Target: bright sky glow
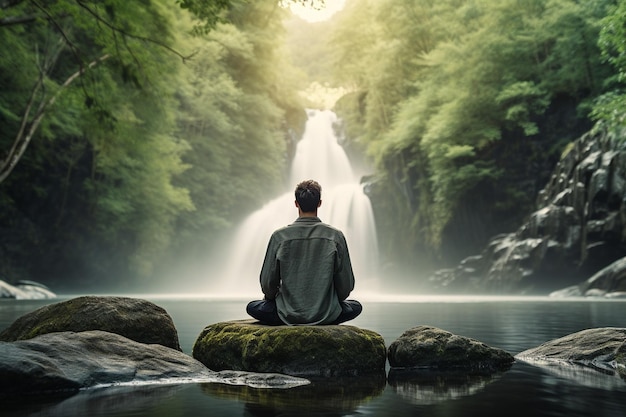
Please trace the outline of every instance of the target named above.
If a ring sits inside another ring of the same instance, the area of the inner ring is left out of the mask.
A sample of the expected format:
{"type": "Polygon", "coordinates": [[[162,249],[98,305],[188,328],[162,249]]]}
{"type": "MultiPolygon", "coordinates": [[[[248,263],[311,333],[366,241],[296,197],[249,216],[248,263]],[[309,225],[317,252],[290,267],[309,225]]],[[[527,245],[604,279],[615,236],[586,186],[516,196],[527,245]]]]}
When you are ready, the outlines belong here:
{"type": "Polygon", "coordinates": [[[319,8],[319,10],[299,4],[294,3],[289,6],[292,13],[309,22],[317,22],[330,19],[333,15],[344,7],[345,0],[326,0],[324,7],[319,8]]]}

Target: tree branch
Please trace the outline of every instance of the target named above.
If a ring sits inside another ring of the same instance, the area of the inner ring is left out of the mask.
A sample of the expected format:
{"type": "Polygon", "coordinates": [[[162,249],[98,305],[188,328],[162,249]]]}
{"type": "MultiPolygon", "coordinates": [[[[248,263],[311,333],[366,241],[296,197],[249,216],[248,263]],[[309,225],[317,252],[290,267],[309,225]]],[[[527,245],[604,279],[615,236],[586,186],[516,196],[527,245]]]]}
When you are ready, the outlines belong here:
{"type": "Polygon", "coordinates": [[[45,72],[41,71],[38,79],[31,93],[25,110],[22,117],[21,125],[10,151],[6,158],[0,162],[0,183],[2,183],[10,174],[18,163],[38,128],[46,112],[55,102],[62,92],[89,69],[108,59],[110,55],[106,54],[88,64],[87,67],[81,69],[67,78],[58,91],[47,100],[43,100],[38,107],[37,112],[29,123],[29,118],[38,93],[43,86],[43,81],[45,77],[45,72]]]}
{"type": "MultiPolygon", "coordinates": [[[[0,184],[5,181],[18,163],[29,145],[32,138],[38,129],[45,114],[64,90],[89,69],[109,58],[109,54],[104,55],[85,66],[80,58],[81,53],[61,25],[58,19],[69,16],[55,16],[39,0],[28,0],[31,4],[41,12],[29,15],[6,17],[0,18],[0,27],[4,26],[24,24],[35,22],[39,19],[44,19],[54,26],[68,46],[78,62],[79,70],[67,78],[56,93],[47,99],[44,89],[44,80],[50,72],[53,65],[47,60],[43,61],[39,69],[39,76],[31,91],[21,118],[19,129],[9,151],[6,155],[0,155],[0,170],[0,184]]],[[[94,17],[96,21],[111,30],[115,36],[120,35],[124,46],[131,54],[137,65],[140,65],[130,46],[126,43],[127,39],[135,39],[161,47],[181,58],[184,62],[194,55],[185,56],[166,44],[147,37],[135,35],[115,25],[98,14],[98,11],[91,8],[81,0],[75,0],[77,4],[89,14],[94,17]]],[[[0,10],[5,10],[19,5],[27,0],[0,0],[0,10]]]]}
{"type": "Polygon", "coordinates": [[[63,29],[60,24],[49,12],[46,8],[41,5],[36,1],[32,1],[35,6],[39,9],[46,15],[48,20],[55,26],[60,33],[63,38],[76,58],[80,66],[81,71],[83,69],[82,65],[82,61],[81,61],[79,52],[73,43],[63,29]]]}
{"type": "Polygon", "coordinates": [[[138,35],[133,34],[128,32],[122,28],[116,26],[104,19],[96,12],[89,7],[81,1],[77,0],[78,5],[80,6],[93,16],[97,20],[102,23],[110,29],[115,32],[122,34],[123,36],[135,39],[154,44],[167,50],[181,58],[183,62],[191,58],[193,54],[189,56],[185,56],[168,45],[150,38],[138,35]]]}

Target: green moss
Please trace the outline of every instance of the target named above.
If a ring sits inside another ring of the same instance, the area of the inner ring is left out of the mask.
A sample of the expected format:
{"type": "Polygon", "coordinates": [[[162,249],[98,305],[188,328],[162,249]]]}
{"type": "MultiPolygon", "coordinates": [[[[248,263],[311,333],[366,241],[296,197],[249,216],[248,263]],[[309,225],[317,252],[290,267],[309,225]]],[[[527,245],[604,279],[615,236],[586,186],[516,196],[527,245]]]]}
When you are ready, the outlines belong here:
{"type": "Polygon", "coordinates": [[[156,343],[180,350],[177,333],[172,320],[165,310],[145,300],[120,297],[102,297],[86,296],[72,299],[43,307],[19,318],[8,328],[0,334],[0,340],[5,341],[26,340],[46,333],[69,331],[77,332],[92,330],[100,330],[118,334],[141,343],[156,343]]]}
{"type": "Polygon", "coordinates": [[[386,350],[382,337],[376,333],[349,326],[293,326],[269,327],[243,322],[227,322],[208,326],[197,339],[192,354],[197,359],[213,370],[231,369],[258,372],[278,372],[302,375],[334,375],[363,374],[384,369],[386,350]]]}
{"type": "Polygon", "coordinates": [[[509,366],[513,361],[513,357],[506,352],[499,349],[492,348],[480,342],[453,334],[439,329],[426,326],[420,326],[406,332],[397,340],[392,343],[389,349],[389,360],[392,367],[406,368],[419,367],[427,367],[443,369],[450,368],[465,368],[474,369],[497,368],[509,366]]]}

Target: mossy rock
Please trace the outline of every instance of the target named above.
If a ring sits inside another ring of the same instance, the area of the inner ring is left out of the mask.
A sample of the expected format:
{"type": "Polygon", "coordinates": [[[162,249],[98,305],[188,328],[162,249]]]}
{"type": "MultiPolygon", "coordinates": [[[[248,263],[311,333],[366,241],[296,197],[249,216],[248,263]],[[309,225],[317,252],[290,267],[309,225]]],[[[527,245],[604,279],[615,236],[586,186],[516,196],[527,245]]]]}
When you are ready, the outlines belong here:
{"type": "Polygon", "coordinates": [[[435,327],[427,326],[419,326],[406,331],[389,346],[388,354],[389,362],[392,368],[424,368],[445,370],[458,369],[481,371],[494,371],[508,369],[514,361],[514,357],[506,351],[496,348],[490,347],[483,343],[469,338],[457,335],[435,327]]]}
{"type": "Polygon", "coordinates": [[[140,343],[151,344],[158,344],[181,351],[177,331],[169,314],[162,308],[146,300],[124,297],[112,297],[84,296],[53,304],[42,307],[17,319],[13,324],[0,333],[0,341],[9,342],[30,339],[43,334],[58,332],[77,332],[99,330],[117,334],[140,343]]]}
{"type": "Polygon", "coordinates": [[[313,326],[266,326],[252,320],[243,320],[217,323],[206,327],[197,338],[193,348],[193,357],[201,362],[210,369],[218,371],[227,369],[254,372],[272,372],[298,376],[354,376],[384,373],[386,358],[386,350],[383,337],[372,331],[345,325],[313,326]]]}

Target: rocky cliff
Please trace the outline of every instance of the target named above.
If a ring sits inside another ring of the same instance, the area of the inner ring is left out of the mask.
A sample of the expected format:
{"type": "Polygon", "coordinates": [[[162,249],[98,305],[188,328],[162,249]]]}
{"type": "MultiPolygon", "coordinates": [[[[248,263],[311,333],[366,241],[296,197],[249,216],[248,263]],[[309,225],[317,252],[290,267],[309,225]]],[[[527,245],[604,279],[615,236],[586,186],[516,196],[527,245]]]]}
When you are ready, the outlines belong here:
{"type": "Polygon", "coordinates": [[[626,146],[623,133],[607,132],[598,128],[584,135],[570,145],[555,168],[549,182],[539,194],[536,209],[516,232],[494,236],[481,253],[464,259],[456,268],[440,270],[429,279],[435,290],[499,293],[532,293],[543,294],[567,286],[577,284],[626,254],[626,146]]]}

